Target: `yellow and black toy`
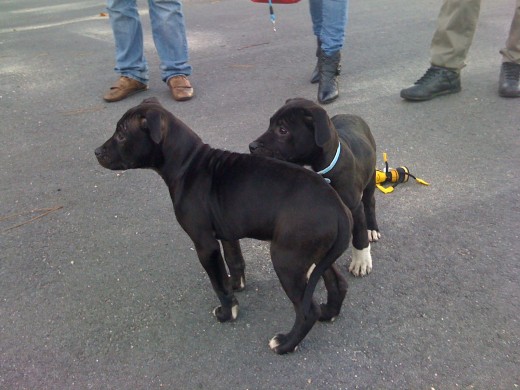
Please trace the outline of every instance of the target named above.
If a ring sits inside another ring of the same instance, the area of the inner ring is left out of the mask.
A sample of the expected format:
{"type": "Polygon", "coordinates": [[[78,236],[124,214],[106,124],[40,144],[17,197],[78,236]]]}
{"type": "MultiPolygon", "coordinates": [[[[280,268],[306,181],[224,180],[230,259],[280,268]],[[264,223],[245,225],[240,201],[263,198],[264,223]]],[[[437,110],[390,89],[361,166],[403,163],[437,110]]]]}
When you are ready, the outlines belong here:
{"type": "Polygon", "coordinates": [[[403,183],[408,181],[409,177],[411,177],[419,183],[423,185],[429,186],[429,183],[412,175],[407,167],[403,166],[396,168],[389,168],[387,158],[387,154],[383,152],[383,158],[385,166],[385,170],[376,170],[376,185],[379,190],[386,194],[391,193],[398,184],[403,183]],[[382,186],[386,183],[394,183],[389,186],[382,186]]]}

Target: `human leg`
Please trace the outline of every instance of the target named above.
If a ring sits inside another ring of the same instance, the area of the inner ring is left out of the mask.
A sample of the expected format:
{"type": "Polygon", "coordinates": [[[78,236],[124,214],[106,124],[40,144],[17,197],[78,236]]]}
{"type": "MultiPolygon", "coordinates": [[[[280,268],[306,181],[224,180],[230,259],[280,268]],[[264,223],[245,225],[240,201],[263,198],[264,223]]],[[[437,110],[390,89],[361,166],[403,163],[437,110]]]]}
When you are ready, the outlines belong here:
{"type": "Polygon", "coordinates": [[[348,0],[310,0],[310,8],[314,34],[317,36],[318,43],[317,58],[318,56],[317,75],[315,71],[311,78],[311,82],[319,81],[318,96],[319,103],[328,103],[333,101],[339,96],[339,92],[337,78],[340,72],[340,64],[341,56],[340,52],[343,46],[345,38],[345,33],[348,17],[348,0]]]}
{"type": "Polygon", "coordinates": [[[322,25],[323,11],[323,0],[309,0],[309,8],[312,24],[314,34],[318,40],[319,43],[322,25]]]}
{"type": "Polygon", "coordinates": [[[115,71],[121,75],[131,78],[145,84],[148,82],[148,66],[144,55],[143,44],[143,35],[141,23],[137,8],[136,1],[116,0],[107,0],[107,7],[114,36],[115,42],[115,56],[116,62],[115,71]]]}
{"type": "Polygon", "coordinates": [[[412,86],[401,91],[401,97],[408,100],[419,101],[429,100],[435,97],[447,94],[459,92],[461,88],[460,79],[460,71],[465,65],[465,60],[473,39],[480,9],[480,0],[445,0],[440,11],[437,22],[437,28],[432,39],[430,51],[431,57],[431,66],[423,76],[412,86]]]}
{"type": "Polygon", "coordinates": [[[178,0],[149,0],[150,14],[153,38],[160,59],[161,77],[164,82],[173,76],[178,75],[183,75],[187,76],[191,75],[192,69],[188,62],[189,58],[184,16],[182,10],[182,3],[178,0]]]}
{"type": "Polygon", "coordinates": [[[505,48],[500,51],[503,57],[503,61],[499,79],[499,95],[505,97],[520,97],[520,87],[519,83],[520,75],[520,0],[517,0],[514,14],[505,48]]]}
{"type": "MultiPolygon", "coordinates": [[[[321,42],[320,38],[322,22],[322,10],[323,0],[309,0],[309,9],[313,28],[313,32],[316,37],[317,43],[316,56],[318,60],[321,53],[321,42]]],[[[319,67],[317,62],[315,67],[311,75],[310,82],[313,83],[319,83],[319,67]]]]}
{"type": "Polygon", "coordinates": [[[115,53],[116,65],[114,69],[121,76],[110,88],[104,95],[103,99],[108,102],[113,102],[121,100],[137,92],[143,91],[147,89],[148,76],[148,68],[143,49],[143,36],[141,24],[137,8],[135,1],[107,0],[107,7],[115,41],[115,53]]]}
{"type": "Polygon", "coordinates": [[[182,101],[192,99],[194,92],[187,76],[191,75],[192,69],[188,62],[189,58],[184,16],[182,10],[182,5],[180,0],[149,0],[150,14],[153,38],[160,59],[161,77],[163,81],[167,83],[175,100],[182,101]]]}
{"type": "Polygon", "coordinates": [[[325,55],[330,56],[339,51],[343,48],[345,37],[345,32],[348,20],[348,0],[322,0],[322,20],[319,38],[321,42],[321,48],[325,55]]]}
{"type": "Polygon", "coordinates": [[[465,66],[465,60],[473,39],[478,20],[481,0],[445,0],[440,11],[437,22],[437,28],[432,39],[430,52],[432,65],[459,71],[465,66]]]}

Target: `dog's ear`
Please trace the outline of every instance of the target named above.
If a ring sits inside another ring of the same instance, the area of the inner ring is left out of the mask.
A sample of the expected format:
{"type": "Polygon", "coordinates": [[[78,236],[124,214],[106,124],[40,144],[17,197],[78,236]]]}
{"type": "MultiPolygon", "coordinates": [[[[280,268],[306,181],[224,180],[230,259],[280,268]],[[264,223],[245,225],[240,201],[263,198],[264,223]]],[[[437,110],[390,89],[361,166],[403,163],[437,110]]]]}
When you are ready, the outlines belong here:
{"type": "Polygon", "coordinates": [[[306,110],[307,112],[312,118],[314,126],[314,132],[316,144],[320,147],[323,147],[331,138],[332,124],[326,110],[316,104],[311,107],[307,107],[306,110]]]}
{"type": "Polygon", "coordinates": [[[142,119],[141,126],[149,131],[150,136],[153,141],[157,144],[161,143],[162,137],[162,128],[163,118],[162,113],[158,110],[151,109],[146,112],[146,116],[142,119]]]}

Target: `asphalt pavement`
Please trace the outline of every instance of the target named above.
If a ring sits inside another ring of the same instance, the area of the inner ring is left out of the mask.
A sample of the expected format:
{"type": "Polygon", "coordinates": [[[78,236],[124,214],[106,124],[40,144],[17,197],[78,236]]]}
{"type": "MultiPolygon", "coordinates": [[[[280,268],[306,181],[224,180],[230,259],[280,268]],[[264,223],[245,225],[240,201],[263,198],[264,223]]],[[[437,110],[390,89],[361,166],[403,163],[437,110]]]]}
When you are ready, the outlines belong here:
{"type": "MultiPolygon", "coordinates": [[[[268,347],[268,340],[279,331],[287,331],[293,320],[293,311],[270,265],[268,243],[243,239],[248,288],[237,295],[242,308],[236,322],[219,324],[210,313],[218,303],[189,239],[176,222],[166,187],[154,171],[105,171],[95,160],[94,149],[110,136],[124,111],[153,95],[212,146],[247,153],[247,145],[267,128],[270,116],[290,97],[316,98],[316,87],[307,81],[315,63],[315,45],[306,0],[293,5],[275,5],[277,32],[272,31],[267,5],[244,0],[188,0],[184,3],[196,97],[189,102],[174,102],[160,79],[159,64],[150,33],[146,2],[141,1],[151,76],[150,89],[118,103],[105,103],[101,97],[114,80],[113,39],[103,1],[0,0],[0,389],[517,389],[520,385],[520,188],[516,170],[520,165],[520,99],[501,99],[497,94],[501,47],[505,44],[515,1],[507,0],[483,1],[478,30],[462,76],[462,92],[420,104],[401,101],[399,91],[419,78],[429,66],[428,48],[441,2],[432,0],[352,0],[340,81],[341,98],[326,107],[330,114],[345,113],[361,115],[371,127],[381,155],[386,150],[391,166],[407,165],[411,172],[432,184],[428,187],[411,182],[398,186],[392,194],[377,193],[377,212],[383,239],[372,247],[374,270],[367,278],[348,277],[349,289],[341,316],[332,324],[317,324],[293,354],[278,357],[268,347]]],[[[338,262],[345,271],[351,256],[349,249],[338,262]]],[[[321,284],[317,296],[324,297],[321,284]]]]}

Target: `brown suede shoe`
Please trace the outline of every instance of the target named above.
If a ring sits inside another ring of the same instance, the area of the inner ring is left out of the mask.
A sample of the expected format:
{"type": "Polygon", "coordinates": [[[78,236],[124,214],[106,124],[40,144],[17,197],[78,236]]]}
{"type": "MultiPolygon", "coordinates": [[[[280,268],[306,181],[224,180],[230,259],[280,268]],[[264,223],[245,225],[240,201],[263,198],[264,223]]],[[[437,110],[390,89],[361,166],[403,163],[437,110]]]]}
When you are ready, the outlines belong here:
{"type": "Polygon", "coordinates": [[[104,100],[108,102],[114,102],[122,100],[135,93],[146,90],[148,89],[147,85],[140,82],[131,78],[125,76],[121,76],[118,80],[103,97],[104,100]]]}
{"type": "Polygon", "coordinates": [[[187,77],[183,75],[179,75],[170,78],[167,83],[174,99],[177,101],[185,101],[191,99],[194,95],[194,91],[187,77]]]}

